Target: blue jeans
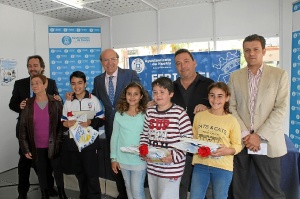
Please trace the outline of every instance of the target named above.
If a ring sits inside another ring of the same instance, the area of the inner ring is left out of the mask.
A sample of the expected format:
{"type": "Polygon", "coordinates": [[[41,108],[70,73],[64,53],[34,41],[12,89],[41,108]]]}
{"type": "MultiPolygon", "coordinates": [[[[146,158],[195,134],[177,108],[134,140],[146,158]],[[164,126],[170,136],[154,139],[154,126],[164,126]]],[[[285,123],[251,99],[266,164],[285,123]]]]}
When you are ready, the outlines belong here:
{"type": "Polygon", "coordinates": [[[190,199],[204,199],[209,184],[210,182],[212,186],[213,196],[214,199],[227,199],[229,186],[231,182],[233,173],[232,171],[225,170],[213,167],[200,164],[195,164],[194,167],[192,177],[191,188],[190,199]]]}
{"type": "Polygon", "coordinates": [[[121,170],[125,183],[128,199],[145,199],[144,185],[146,173],[146,169],[142,170],[134,171],[136,170],[129,170],[122,168],[121,169],[121,170]]]}

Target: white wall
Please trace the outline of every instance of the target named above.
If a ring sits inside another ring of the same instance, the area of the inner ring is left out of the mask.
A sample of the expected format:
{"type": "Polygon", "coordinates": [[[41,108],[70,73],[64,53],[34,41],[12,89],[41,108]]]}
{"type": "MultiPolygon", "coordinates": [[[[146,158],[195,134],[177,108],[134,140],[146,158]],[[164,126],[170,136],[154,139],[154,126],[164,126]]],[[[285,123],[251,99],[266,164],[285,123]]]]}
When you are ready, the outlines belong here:
{"type": "MultiPolygon", "coordinates": [[[[289,79],[291,79],[291,65],[292,35],[292,3],[296,1],[294,0],[281,0],[280,3],[281,6],[280,11],[280,28],[279,32],[280,38],[280,57],[281,67],[288,72],[289,76],[289,79]]],[[[288,135],[289,133],[289,126],[290,122],[289,121],[290,109],[289,109],[286,116],[284,123],[284,128],[287,132],[288,135]]],[[[290,103],[290,99],[288,105],[289,108],[290,103]]]]}
{"type": "MultiPolygon", "coordinates": [[[[17,80],[28,76],[26,64],[27,56],[35,54],[39,54],[43,57],[46,64],[46,70],[45,74],[49,76],[49,68],[47,63],[49,63],[48,46],[48,39],[47,26],[53,24],[66,24],[66,23],[58,20],[38,15],[25,11],[4,5],[0,4],[0,46],[1,44],[0,53],[0,58],[15,59],[17,62],[17,80]]],[[[15,127],[18,114],[10,110],[8,106],[13,87],[13,86],[0,86],[0,91],[1,95],[0,100],[0,146],[0,172],[16,167],[19,158],[18,151],[18,142],[15,135],[16,135],[15,127]]]]}
{"type": "MultiPolygon", "coordinates": [[[[163,43],[188,42],[213,40],[214,41],[228,39],[240,39],[250,34],[257,33],[267,37],[280,36],[280,55],[281,67],[290,72],[291,53],[292,9],[292,3],[296,0],[253,0],[249,1],[241,0],[230,0],[232,1],[217,2],[214,4],[209,3],[179,8],[173,8],[152,12],[137,13],[70,24],[62,21],[34,14],[0,4],[0,57],[5,58],[16,59],[18,63],[18,79],[27,77],[26,59],[28,55],[36,54],[40,54],[44,59],[46,63],[46,75],[49,75],[48,34],[47,26],[52,25],[101,26],[101,41],[103,49],[113,47],[117,48],[152,45],[163,43]]],[[[17,166],[18,154],[17,155],[18,145],[15,136],[15,127],[17,114],[8,109],[8,105],[13,86],[0,86],[0,113],[3,115],[0,118],[0,172],[17,166]]],[[[284,125],[287,133],[289,124],[289,114],[287,114],[286,120],[284,125]]]]}
{"type": "Polygon", "coordinates": [[[227,1],[215,3],[216,7],[216,37],[219,41],[221,39],[244,38],[244,37],[254,33],[262,35],[266,37],[275,37],[279,35],[279,0],[255,0],[247,1],[233,0],[231,1],[227,1]]]}
{"type": "Polygon", "coordinates": [[[111,18],[99,18],[101,19],[97,19],[80,22],[70,24],[73,26],[92,26],[101,27],[101,45],[102,49],[111,48],[112,44],[111,41],[110,28],[111,18]]]}
{"type": "MultiPolygon", "coordinates": [[[[18,78],[26,76],[26,68],[24,64],[26,56],[35,52],[33,47],[34,41],[33,26],[32,22],[33,14],[31,13],[5,6],[0,5],[0,42],[1,46],[0,51],[0,58],[5,58],[16,59],[18,63],[18,68],[17,72],[18,78]]],[[[1,113],[0,122],[0,137],[1,135],[0,144],[0,161],[1,159],[0,167],[0,171],[2,171],[15,167],[18,159],[18,145],[16,137],[15,138],[16,133],[15,129],[17,114],[13,112],[9,109],[8,105],[12,90],[12,86],[0,86],[0,91],[1,95],[0,100],[0,115],[1,113]]]]}
{"type": "MultiPolygon", "coordinates": [[[[241,0],[230,0],[213,3],[208,3],[178,8],[172,8],[158,11],[156,14],[152,12],[136,13],[113,17],[105,25],[99,21],[86,21],[84,25],[102,25],[102,30],[109,29],[109,38],[103,35],[102,40],[110,39],[111,44],[107,46],[103,44],[103,49],[108,48],[118,48],[154,45],[164,43],[180,43],[187,42],[229,40],[236,39],[242,39],[251,34],[257,33],[267,37],[280,37],[280,63],[282,68],[290,72],[291,54],[292,11],[292,4],[296,0],[253,0],[249,1],[241,0]],[[148,36],[150,31],[151,37],[148,36]]],[[[288,135],[289,130],[289,110],[284,121],[284,129],[288,135]]]]}

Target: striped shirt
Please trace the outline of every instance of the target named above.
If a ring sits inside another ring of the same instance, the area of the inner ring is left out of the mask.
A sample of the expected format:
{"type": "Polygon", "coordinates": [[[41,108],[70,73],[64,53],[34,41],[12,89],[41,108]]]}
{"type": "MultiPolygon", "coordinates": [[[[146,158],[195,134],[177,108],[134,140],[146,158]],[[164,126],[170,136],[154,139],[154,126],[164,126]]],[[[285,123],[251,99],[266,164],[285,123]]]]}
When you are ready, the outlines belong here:
{"type": "Polygon", "coordinates": [[[149,107],[147,110],[144,123],[143,132],[141,133],[141,137],[140,144],[148,144],[148,145],[160,148],[166,148],[170,151],[173,161],[171,164],[158,163],[150,162],[147,163],[147,171],[149,174],[163,178],[177,178],[182,176],[185,164],[186,155],[183,151],[175,149],[170,146],[172,144],[180,141],[180,138],[185,137],[192,138],[192,132],[191,123],[189,118],[187,114],[183,108],[177,105],[173,104],[168,110],[162,111],[158,111],[156,106],[149,107]]]}
{"type": "Polygon", "coordinates": [[[253,74],[248,67],[248,72],[249,90],[250,96],[249,100],[250,108],[250,120],[251,122],[250,127],[251,129],[249,130],[254,130],[254,122],[255,108],[256,100],[258,89],[259,84],[261,77],[263,68],[263,64],[258,70],[256,74],[253,74]]]}

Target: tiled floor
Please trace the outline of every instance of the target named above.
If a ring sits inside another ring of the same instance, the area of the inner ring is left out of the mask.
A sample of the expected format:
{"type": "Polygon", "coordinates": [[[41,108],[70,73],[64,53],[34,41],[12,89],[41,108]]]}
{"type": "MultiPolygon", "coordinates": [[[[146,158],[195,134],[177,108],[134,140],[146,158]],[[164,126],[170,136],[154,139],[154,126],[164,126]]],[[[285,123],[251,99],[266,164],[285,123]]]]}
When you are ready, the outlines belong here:
{"type": "MultiPolygon", "coordinates": [[[[0,199],[16,199],[18,195],[17,188],[18,179],[17,172],[17,168],[1,173],[0,174],[0,199]]],[[[40,199],[41,197],[40,191],[38,183],[37,177],[34,171],[32,170],[30,178],[31,185],[28,194],[28,199],[40,199]]],[[[69,198],[70,199],[78,199],[79,197],[79,193],[78,191],[70,190],[66,189],[66,194],[69,198]]],[[[112,197],[103,195],[101,199],[113,199],[112,197]]],[[[56,197],[52,197],[53,199],[56,197]]]]}

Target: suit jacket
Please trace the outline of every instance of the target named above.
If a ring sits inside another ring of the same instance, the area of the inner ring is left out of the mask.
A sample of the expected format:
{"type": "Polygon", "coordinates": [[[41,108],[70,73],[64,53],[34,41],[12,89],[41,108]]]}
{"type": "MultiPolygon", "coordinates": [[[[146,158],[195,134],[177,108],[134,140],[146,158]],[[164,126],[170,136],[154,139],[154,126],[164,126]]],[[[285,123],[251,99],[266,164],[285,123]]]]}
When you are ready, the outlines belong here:
{"type": "Polygon", "coordinates": [[[103,103],[105,110],[105,130],[106,138],[107,138],[109,142],[111,137],[113,126],[113,122],[116,111],[116,105],[121,94],[123,89],[130,83],[133,82],[140,82],[140,80],[138,76],[137,75],[136,71],[128,69],[124,69],[118,68],[117,82],[115,94],[114,103],[112,104],[107,93],[106,87],[105,84],[105,78],[106,72],[103,73],[94,78],[94,87],[92,93],[94,95],[103,103]]]}
{"type": "MultiPolygon", "coordinates": [[[[27,98],[29,99],[30,97],[30,77],[26,78],[25,78],[15,81],[14,86],[12,93],[12,96],[9,103],[9,108],[17,113],[19,113],[18,120],[16,128],[16,133],[17,139],[19,136],[19,124],[20,116],[22,111],[20,108],[20,103],[27,98]]],[[[48,78],[48,82],[47,93],[51,95],[55,94],[58,95],[58,90],[56,84],[54,80],[48,78]]]]}
{"type": "MultiPolygon", "coordinates": [[[[283,127],[283,122],[287,109],[289,92],[287,72],[281,69],[265,65],[264,64],[262,74],[258,88],[258,92],[256,98],[254,122],[254,132],[258,133],[266,139],[267,139],[267,157],[280,157],[287,153],[287,150],[285,142],[283,127]]],[[[232,94],[230,100],[230,110],[240,123],[241,129],[243,131],[250,129],[250,116],[249,91],[248,72],[247,67],[230,74],[229,86],[232,94]]]]}

